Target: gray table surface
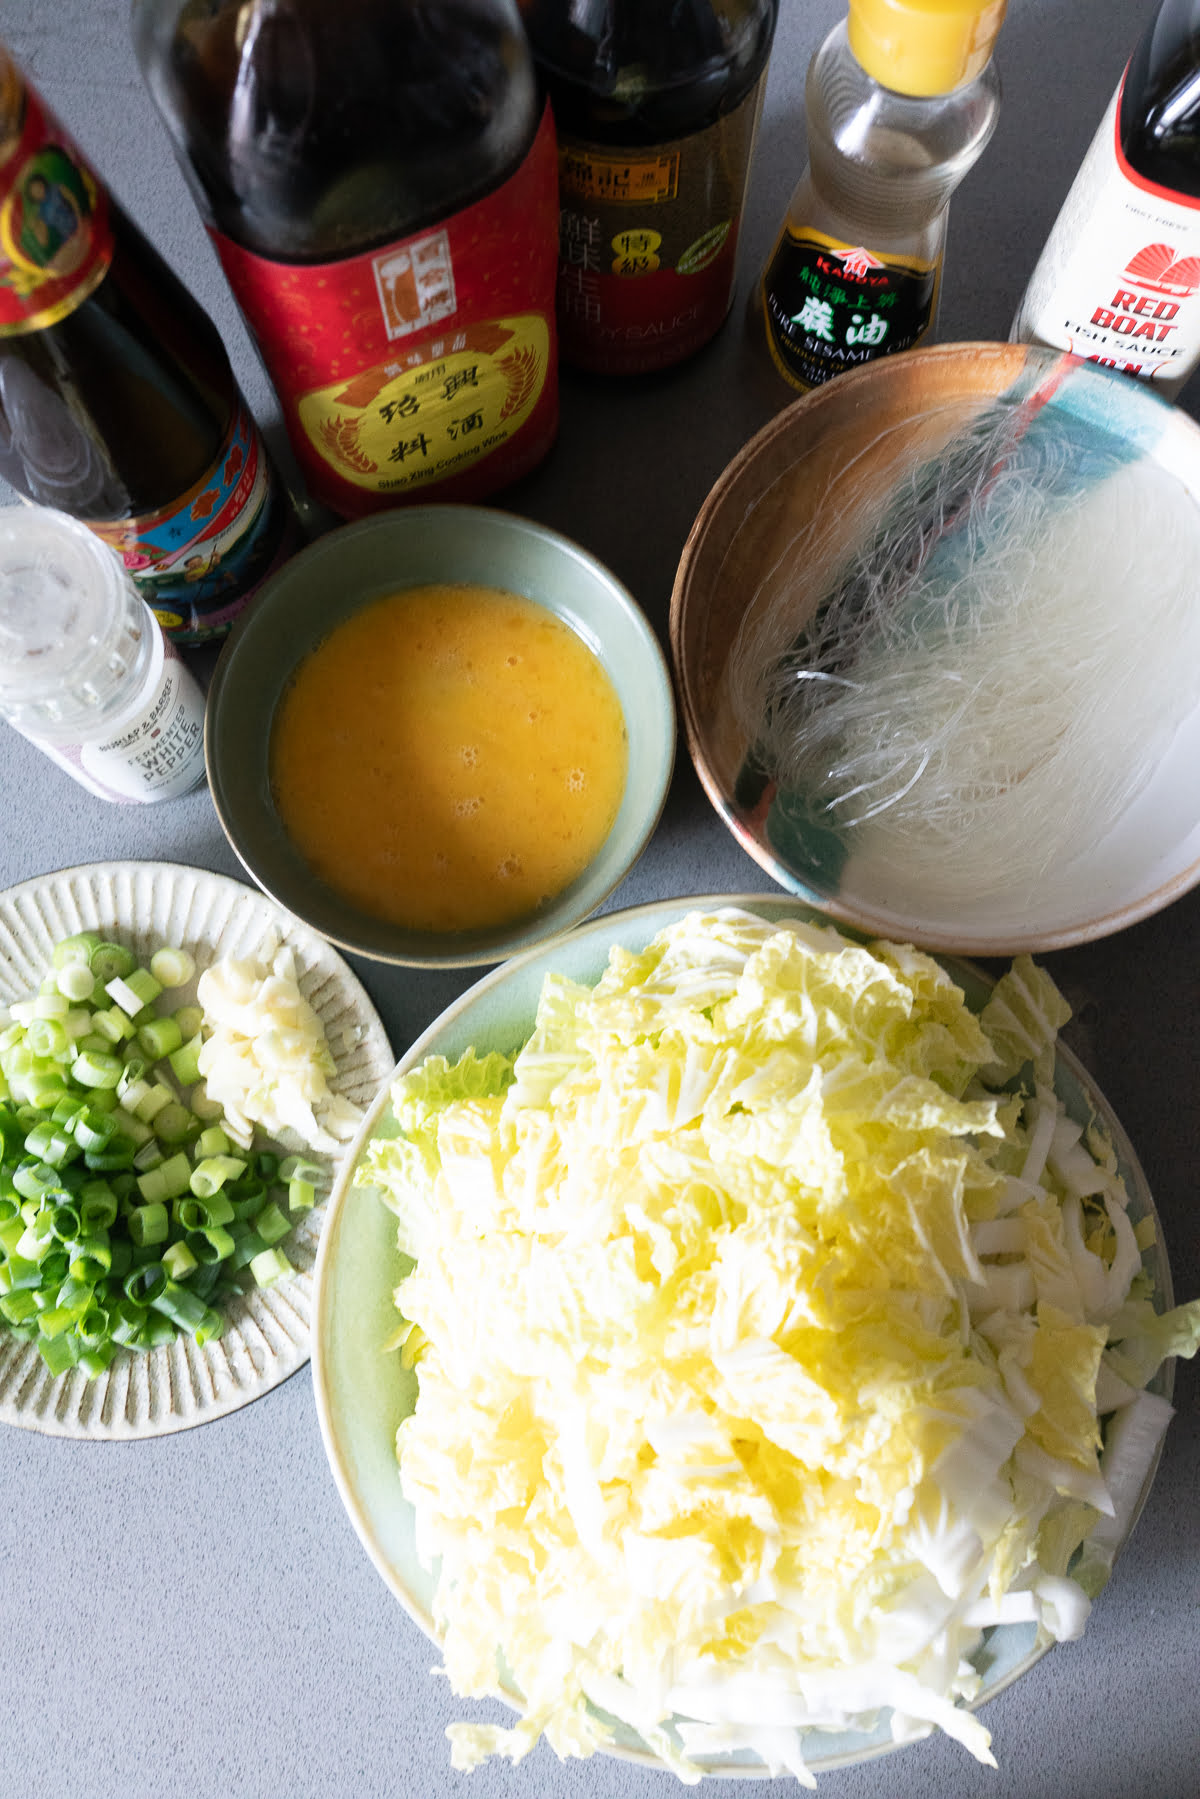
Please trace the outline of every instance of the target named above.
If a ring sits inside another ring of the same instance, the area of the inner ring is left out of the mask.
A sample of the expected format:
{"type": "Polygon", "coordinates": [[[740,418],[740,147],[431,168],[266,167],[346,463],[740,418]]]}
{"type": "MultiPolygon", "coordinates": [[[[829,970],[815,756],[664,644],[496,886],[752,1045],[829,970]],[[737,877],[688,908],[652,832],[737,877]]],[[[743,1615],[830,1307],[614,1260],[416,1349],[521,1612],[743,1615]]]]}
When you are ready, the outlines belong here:
{"type": "MultiPolygon", "coordinates": [[[[544,1745],[518,1768],[491,1764],[468,1778],[451,1772],[443,1729],[465,1710],[431,1672],[437,1655],[384,1587],[354,1535],[324,1458],[307,1367],[269,1395],[225,1419],[163,1439],[128,1445],[80,1444],[6,1427],[0,1439],[0,1799],[133,1799],[174,1792],[200,1799],[348,1794],[413,1799],[469,1793],[471,1799],[666,1799],[674,1778],[604,1757],[562,1766],[544,1745]]],[[[1080,1643],[1058,1648],[984,1711],[1001,1769],[990,1772],[949,1741],[933,1740],[820,1781],[831,1799],[1196,1799],[1200,1792],[1200,1410],[1195,1366],[1180,1365],[1176,1415],[1150,1502],[1080,1643]]],[[[717,342],[678,373],[627,385],[565,378],[560,442],[549,461],[504,502],[581,540],[626,582],[665,639],[671,579],[692,518],[720,470],[779,403],[744,335],[740,304],[717,342]]],[[[1013,0],[997,53],[1006,96],[996,137],[953,201],[940,337],[1002,340],[1024,281],[1149,7],[1145,0],[1013,0]]],[[[1200,1294],[1200,891],[1109,941],[1045,958],[1079,1013],[1074,1040],[1131,1134],[1156,1194],[1180,1298],[1200,1294]]],[[[2,0],[0,32],[124,203],[217,318],[253,409],[276,442],[278,413],[133,63],[124,0],[2,0]]],[[[0,725],[0,888],[78,862],[162,858],[240,875],[206,792],[147,809],[97,802],[6,726],[0,725]]],[[[841,10],[837,0],[783,0],[744,234],[742,279],[765,255],[803,158],[803,76],[808,57],[841,10]]],[[[722,828],[682,751],[659,832],[610,904],[697,893],[761,891],[771,883],[722,828]]],[[[356,965],[399,1054],[470,979],[356,965]]],[[[745,1799],[779,1786],[750,1781],[745,1799]]],[[[1196,383],[1180,403],[1196,410],[1196,383]]]]}

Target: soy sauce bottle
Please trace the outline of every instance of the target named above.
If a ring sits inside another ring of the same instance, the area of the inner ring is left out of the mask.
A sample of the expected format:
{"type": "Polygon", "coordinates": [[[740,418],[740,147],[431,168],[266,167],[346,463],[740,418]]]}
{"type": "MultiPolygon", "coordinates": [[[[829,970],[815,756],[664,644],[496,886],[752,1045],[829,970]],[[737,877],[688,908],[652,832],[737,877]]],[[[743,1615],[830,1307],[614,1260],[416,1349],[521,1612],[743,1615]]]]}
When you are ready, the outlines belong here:
{"type": "Polygon", "coordinates": [[[1200,359],[1200,0],[1162,0],[1140,39],[1069,192],[1020,303],[1012,329],[1012,339],[1058,348],[1149,382],[1167,397],[1175,396],[1200,359]]]}
{"type": "Polygon", "coordinates": [[[221,637],[269,571],[293,546],[292,508],[235,381],[218,332],[206,314],[105,189],[93,169],[0,45],[0,473],[26,498],[77,517],[116,551],[170,638],[187,646],[221,637]]]}
{"type": "Polygon", "coordinates": [[[482,498],[533,468],[553,443],[558,413],[554,288],[557,206],[554,132],[513,0],[133,0],[134,45],[153,98],[167,125],[222,262],[279,395],[294,450],[314,498],[347,518],[407,500],[482,498]]]}
{"type": "Polygon", "coordinates": [[[603,374],[635,374],[671,366],[698,351],[720,328],[732,301],[739,227],[777,14],[777,0],[595,0],[583,7],[566,0],[522,0],[522,16],[554,108],[560,147],[559,335],[563,361],[603,374]]]}

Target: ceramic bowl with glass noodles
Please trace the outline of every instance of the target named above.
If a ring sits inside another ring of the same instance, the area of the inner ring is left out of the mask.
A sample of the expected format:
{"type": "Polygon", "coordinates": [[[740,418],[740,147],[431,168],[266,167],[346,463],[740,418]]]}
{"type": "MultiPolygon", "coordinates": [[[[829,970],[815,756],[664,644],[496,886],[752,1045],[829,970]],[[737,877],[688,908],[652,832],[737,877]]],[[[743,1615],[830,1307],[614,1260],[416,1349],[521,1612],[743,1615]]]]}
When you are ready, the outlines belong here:
{"type": "Polygon", "coordinates": [[[207,703],[206,750],[213,801],[231,844],[257,885],[328,939],[361,955],[399,964],[450,967],[498,961],[584,919],[617,886],[645,846],[661,811],[673,764],[675,715],[666,659],[636,602],[601,564],[555,532],[497,510],[443,505],[382,514],[332,531],[288,563],[266,583],[222,650],[207,703]]]}
{"type": "Polygon", "coordinates": [[[1161,908],[1200,878],[1200,603],[1200,427],[1142,385],[1066,356],[1023,346],[961,343],[872,363],[805,396],[758,433],[722,475],[699,514],[681,560],[672,601],[671,639],[688,747],[711,800],[747,850],[782,884],[835,917],[878,936],[990,955],[1050,949],[1103,936],[1161,908]]]}

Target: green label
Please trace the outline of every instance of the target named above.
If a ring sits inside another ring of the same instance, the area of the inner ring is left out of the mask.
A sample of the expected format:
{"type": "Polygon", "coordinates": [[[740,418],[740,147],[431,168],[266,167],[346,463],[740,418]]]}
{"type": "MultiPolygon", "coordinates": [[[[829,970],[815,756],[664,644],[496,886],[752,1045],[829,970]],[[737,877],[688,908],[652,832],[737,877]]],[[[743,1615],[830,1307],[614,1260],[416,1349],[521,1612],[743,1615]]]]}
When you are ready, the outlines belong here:
{"type": "Polygon", "coordinates": [[[860,246],[851,246],[813,231],[797,232],[788,227],[781,238],[763,279],[763,306],[768,340],[777,368],[791,384],[807,390],[852,367],[915,346],[929,329],[935,308],[941,264],[883,257],[860,246]]]}

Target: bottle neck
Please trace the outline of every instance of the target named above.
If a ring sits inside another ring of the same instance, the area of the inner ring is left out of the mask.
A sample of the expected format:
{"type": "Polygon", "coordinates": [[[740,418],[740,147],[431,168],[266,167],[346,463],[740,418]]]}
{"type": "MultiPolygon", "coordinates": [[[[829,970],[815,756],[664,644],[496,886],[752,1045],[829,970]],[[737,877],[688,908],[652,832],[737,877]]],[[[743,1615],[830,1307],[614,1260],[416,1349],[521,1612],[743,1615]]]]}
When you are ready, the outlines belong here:
{"type": "Polygon", "coordinates": [[[982,152],[996,125],[1000,95],[998,78],[990,61],[978,76],[947,94],[923,97],[900,94],[877,83],[860,65],[850,49],[845,22],[831,33],[810,63],[806,88],[807,124],[812,185],[832,210],[855,224],[854,232],[897,237],[926,230],[943,215],[954,190],[982,152]]]}
{"type": "Polygon", "coordinates": [[[175,141],[198,204],[214,228],[246,250],[280,262],[328,263],[393,242],[465,208],[514,174],[535,139],[543,105],[514,0],[440,0],[437,6],[398,5],[395,0],[219,0],[186,12],[182,0],[134,0],[134,46],[153,97],[175,141]]]}
{"type": "Polygon", "coordinates": [[[1123,79],[1117,132],[1127,161],[1139,175],[1163,188],[1200,198],[1200,0],[1165,0],[1136,47],[1123,79]]]}
{"type": "Polygon", "coordinates": [[[778,0],[634,0],[599,0],[587,9],[565,8],[559,0],[523,0],[522,14],[536,60],[553,98],[559,134],[613,144],[664,141],[703,129],[736,108],[752,90],[767,65],[777,19],[778,0]]]}

